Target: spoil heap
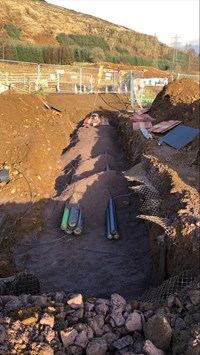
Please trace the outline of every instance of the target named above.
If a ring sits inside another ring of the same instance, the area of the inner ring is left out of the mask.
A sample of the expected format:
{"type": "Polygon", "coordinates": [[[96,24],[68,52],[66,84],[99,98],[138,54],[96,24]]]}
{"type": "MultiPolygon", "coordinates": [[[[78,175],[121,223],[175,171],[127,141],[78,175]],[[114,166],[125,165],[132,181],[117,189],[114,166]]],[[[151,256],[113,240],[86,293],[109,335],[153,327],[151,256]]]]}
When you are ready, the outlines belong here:
{"type": "Polygon", "coordinates": [[[152,117],[156,118],[156,122],[166,121],[171,119],[176,120],[181,120],[184,124],[194,128],[198,128],[199,122],[199,107],[200,103],[199,96],[199,88],[198,83],[191,79],[187,78],[181,78],[183,79],[178,79],[170,83],[166,86],[163,89],[157,96],[153,103],[149,113],[152,117]]]}

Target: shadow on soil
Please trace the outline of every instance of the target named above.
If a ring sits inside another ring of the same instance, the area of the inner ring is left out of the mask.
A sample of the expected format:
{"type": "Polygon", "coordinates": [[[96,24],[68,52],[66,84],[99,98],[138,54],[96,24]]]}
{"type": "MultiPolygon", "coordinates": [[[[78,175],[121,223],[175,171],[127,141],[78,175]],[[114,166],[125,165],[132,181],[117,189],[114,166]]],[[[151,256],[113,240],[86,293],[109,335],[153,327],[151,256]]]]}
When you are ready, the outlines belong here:
{"type": "MultiPolygon", "coordinates": [[[[149,242],[146,228],[144,223],[136,217],[138,213],[138,199],[128,188],[127,181],[121,172],[127,164],[120,150],[116,133],[113,127],[92,128],[91,134],[98,131],[96,144],[91,149],[91,164],[86,172],[84,165],[81,172],[81,155],[77,155],[64,167],[64,175],[57,178],[55,183],[56,197],[52,199],[45,199],[33,204],[20,204],[14,203],[6,204],[5,211],[9,217],[3,227],[3,235],[9,238],[4,238],[3,247],[10,243],[18,272],[26,270],[36,275],[40,281],[42,292],[58,291],[63,290],[67,292],[79,292],[85,295],[100,297],[108,297],[113,293],[119,293],[127,299],[132,299],[140,295],[148,288],[152,287],[154,280],[149,242]],[[59,228],[65,204],[67,198],[79,203],[83,214],[84,222],[83,234],[80,236],[68,235],[59,228]],[[114,200],[116,207],[120,238],[119,240],[108,240],[105,235],[105,212],[110,196],[114,200]],[[109,163],[112,170],[106,172],[103,168],[109,163]]],[[[66,159],[70,148],[78,143],[78,129],[73,135],[72,141],[65,151],[66,159]]]]}

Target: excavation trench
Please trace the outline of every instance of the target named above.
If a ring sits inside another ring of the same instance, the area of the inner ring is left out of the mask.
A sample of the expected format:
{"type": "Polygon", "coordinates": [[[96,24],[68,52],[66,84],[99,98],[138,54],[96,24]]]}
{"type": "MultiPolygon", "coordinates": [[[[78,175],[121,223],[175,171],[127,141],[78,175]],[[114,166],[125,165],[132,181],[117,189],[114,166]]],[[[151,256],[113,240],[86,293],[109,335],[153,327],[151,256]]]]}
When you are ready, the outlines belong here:
{"type": "Polygon", "coordinates": [[[95,99],[97,112],[109,118],[110,125],[97,127],[83,126],[83,119],[94,106],[94,97],[90,95],[53,95],[49,98],[52,104],[62,110],[62,115],[54,112],[47,112],[45,108],[39,106],[37,98],[29,97],[15,96],[1,97],[7,104],[3,106],[6,111],[13,99],[19,112],[23,111],[22,115],[9,115],[10,111],[5,112],[10,118],[4,122],[4,133],[8,132],[7,123],[11,122],[16,131],[21,121],[21,136],[15,136],[15,149],[7,145],[1,145],[2,157],[8,155],[7,160],[11,163],[11,181],[1,193],[1,199],[3,210],[7,216],[2,228],[3,246],[5,251],[12,247],[10,254],[4,252],[1,262],[1,278],[25,270],[36,275],[41,285],[41,292],[61,291],[72,292],[80,292],[85,295],[100,297],[107,297],[116,292],[128,299],[138,298],[149,288],[157,286],[165,280],[184,271],[196,269],[199,261],[198,244],[198,197],[195,180],[196,167],[187,164],[187,157],[192,157],[192,150],[190,154],[176,153],[166,147],[156,148],[155,143],[147,140],[139,132],[133,131],[127,112],[122,110],[128,105],[117,95],[109,95],[95,99]],[[84,226],[82,235],[78,237],[68,235],[59,229],[66,199],[73,203],[79,203],[83,214],[84,226]],[[107,240],[105,230],[105,213],[110,196],[116,205],[120,240],[107,240]],[[180,170],[180,160],[182,154],[184,158],[184,166],[186,170],[180,170]],[[176,159],[178,163],[179,176],[175,168],[176,159]],[[106,165],[110,165],[110,171],[105,171],[106,165]],[[188,185],[188,181],[193,183],[194,187],[188,185]],[[70,140],[66,140],[71,131],[70,140]],[[27,103],[25,108],[21,102],[27,103]],[[26,107],[33,109],[24,111],[26,107]],[[16,266],[12,262],[14,256],[16,266]],[[122,112],[117,114],[117,108],[122,112]]]}
{"type": "Polygon", "coordinates": [[[100,297],[108,297],[113,293],[119,293],[127,299],[138,297],[148,288],[154,285],[154,280],[148,234],[144,221],[137,219],[139,198],[129,188],[131,184],[122,173],[130,167],[123,154],[116,130],[113,126],[104,126],[96,127],[79,125],[78,129],[72,135],[71,144],[63,150],[61,161],[63,166],[63,174],[56,178],[55,185],[55,194],[53,198],[38,202],[38,209],[43,204],[43,211],[44,229],[39,242],[33,233],[27,229],[26,236],[20,246],[15,250],[15,258],[18,269],[24,269],[37,275],[43,292],[58,291],[64,290],[68,292],[80,292],[85,295],[100,297]],[[84,219],[83,232],[81,236],[70,236],[60,230],[60,224],[66,199],[72,203],[79,203],[84,219]],[[116,240],[110,240],[106,238],[105,229],[105,212],[110,197],[112,197],[116,207],[120,239],[116,240]],[[111,170],[104,171],[108,163],[111,170]]]}

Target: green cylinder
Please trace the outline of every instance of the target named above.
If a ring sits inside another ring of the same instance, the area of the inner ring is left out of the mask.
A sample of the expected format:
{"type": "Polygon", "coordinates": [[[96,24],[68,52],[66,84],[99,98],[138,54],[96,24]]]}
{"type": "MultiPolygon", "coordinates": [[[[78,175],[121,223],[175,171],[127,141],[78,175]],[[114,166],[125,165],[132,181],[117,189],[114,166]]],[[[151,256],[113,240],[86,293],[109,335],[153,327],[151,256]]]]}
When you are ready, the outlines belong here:
{"type": "Polygon", "coordinates": [[[63,230],[66,230],[68,222],[69,217],[70,209],[68,209],[65,207],[63,214],[62,220],[61,223],[61,227],[59,227],[63,230]]]}

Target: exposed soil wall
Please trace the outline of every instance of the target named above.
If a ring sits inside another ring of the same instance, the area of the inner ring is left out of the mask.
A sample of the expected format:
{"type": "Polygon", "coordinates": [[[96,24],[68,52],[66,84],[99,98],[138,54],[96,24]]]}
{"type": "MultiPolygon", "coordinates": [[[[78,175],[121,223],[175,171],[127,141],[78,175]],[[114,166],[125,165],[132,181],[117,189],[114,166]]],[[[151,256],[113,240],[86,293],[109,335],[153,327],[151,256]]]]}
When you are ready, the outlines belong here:
{"type": "MultiPolygon", "coordinates": [[[[199,199],[197,190],[187,184],[179,178],[178,173],[162,162],[155,155],[151,155],[151,142],[146,142],[145,138],[138,132],[134,132],[129,121],[120,118],[116,119],[115,123],[122,140],[125,152],[134,165],[142,161],[143,167],[143,174],[148,181],[158,190],[161,200],[159,208],[159,213],[160,217],[169,219],[170,225],[170,237],[168,238],[167,255],[167,275],[172,276],[185,269],[198,267],[199,259],[199,242],[198,238],[199,218],[199,199]]],[[[157,236],[161,233],[162,229],[160,227],[148,226],[150,229],[150,236],[152,248],[154,256],[154,265],[158,274],[159,266],[159,257],[157,236]]],[[[137,173],[137,166],[132,174],[137,173]]]]}

